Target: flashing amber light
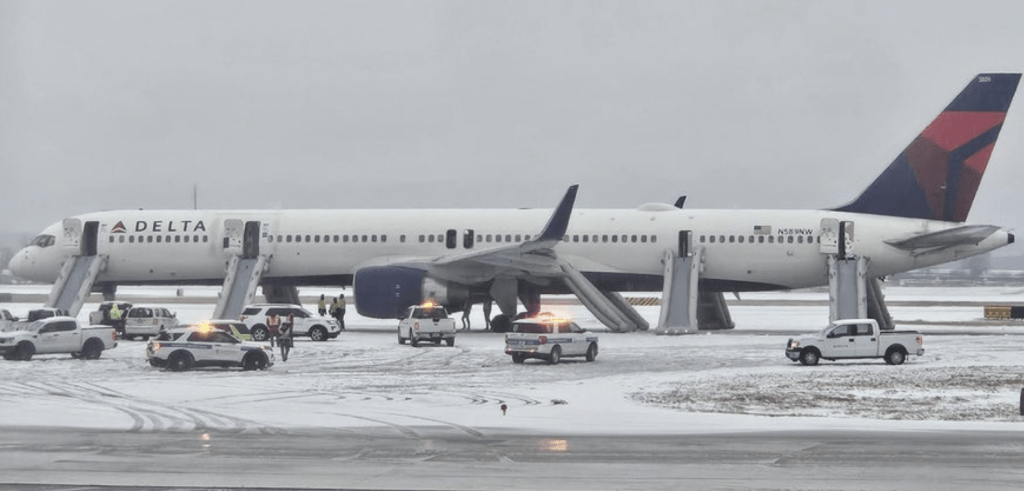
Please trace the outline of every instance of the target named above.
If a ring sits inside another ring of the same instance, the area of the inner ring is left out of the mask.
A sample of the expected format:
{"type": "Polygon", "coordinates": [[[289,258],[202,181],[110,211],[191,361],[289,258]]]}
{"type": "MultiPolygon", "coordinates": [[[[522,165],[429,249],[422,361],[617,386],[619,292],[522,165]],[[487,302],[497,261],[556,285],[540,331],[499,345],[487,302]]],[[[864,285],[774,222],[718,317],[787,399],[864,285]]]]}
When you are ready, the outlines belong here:
{"type": "Polygon", "coordinates": [[[423,308],[433,308],[436,304],[432,301],[427,301],[421,304],[422,309],[423,308]]]}

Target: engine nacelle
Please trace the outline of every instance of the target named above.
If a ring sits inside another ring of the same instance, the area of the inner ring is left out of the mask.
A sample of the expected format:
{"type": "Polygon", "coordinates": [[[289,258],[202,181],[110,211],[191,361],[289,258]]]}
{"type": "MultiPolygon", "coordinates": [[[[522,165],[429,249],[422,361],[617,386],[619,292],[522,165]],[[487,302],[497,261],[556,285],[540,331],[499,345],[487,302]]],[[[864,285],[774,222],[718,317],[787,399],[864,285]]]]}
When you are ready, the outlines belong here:
{"type": "Polygon", "coordinates": [[[388,319],[399,318],[409,306],[418,305],[427,300],[449,308],[461,309],[469,297],[469,291],[465,285],[455,284],[429,277],[424,271],[412,268],[397,266],[372,266],[359,269],[355,273],[353,287],[357,311],[360,315],[373,318],[388,319]]]}

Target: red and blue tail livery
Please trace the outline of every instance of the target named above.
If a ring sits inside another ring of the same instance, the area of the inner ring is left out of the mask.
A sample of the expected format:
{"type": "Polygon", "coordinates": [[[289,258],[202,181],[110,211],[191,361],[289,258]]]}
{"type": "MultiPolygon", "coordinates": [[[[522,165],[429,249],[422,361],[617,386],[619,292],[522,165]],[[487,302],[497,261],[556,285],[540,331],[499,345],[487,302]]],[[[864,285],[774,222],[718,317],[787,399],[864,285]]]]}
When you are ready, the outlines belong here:
{"type": "Polygon", "coordinates": [[[945,109],[890,165],[855,201],[836,210],[851,212],[957,222],[966,220],[1009,107],[1022,74],[979,74],[945,109]]]}

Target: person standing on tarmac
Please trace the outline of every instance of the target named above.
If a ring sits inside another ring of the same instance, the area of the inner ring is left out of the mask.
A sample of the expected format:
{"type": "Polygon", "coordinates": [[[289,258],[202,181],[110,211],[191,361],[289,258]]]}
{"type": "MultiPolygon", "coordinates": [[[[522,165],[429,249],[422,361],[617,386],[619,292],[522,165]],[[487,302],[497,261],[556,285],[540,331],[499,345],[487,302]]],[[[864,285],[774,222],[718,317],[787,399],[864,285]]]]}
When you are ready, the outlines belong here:
{"type": "Polygon", "coordinates": [[[472,307],[472,302],[469,300],[467,300],[464,307],[461,319],[462,321],[462,330],[470,330],[470,315],[472,307]]]}
{"type": "Polygon", "coordinates": [[[268,328],[272,348],[275,344],[275,339],[279,335],[281,322],[279,315],[275,314],[271,314],[268,318],[268,328]]]}
{"type": "Polygon", "coordinates": [[[483,310],[485,321],[485,330],[491,330],[491,317],[490,317],[492,306],[492,300],[488,299],[483,304],[483,310]]]}
{"type": "Polygon", "coordinates": [[[344,330],[345,328],[344,318],[346,310],[346,305],[345,298],[344,294],[340,294],[338,301],[338,305],[336,311],[336,315],[341,329],[344,330]]]}
{"type": "Polygon", "coordinates": [[[279,331],[278,344],[281,350],[282,362],[286,362],[293,342],[292,336],[294,321],[294,315],[290,313],[287,318],[286,322],[283,323],[279,331]]]}
{"type": "Polygon", "coordinates": [[[318,303],[318,312],[321,317],[325,316],[327,312],[326,309],[325,295],[321,293],[318,303]]]}

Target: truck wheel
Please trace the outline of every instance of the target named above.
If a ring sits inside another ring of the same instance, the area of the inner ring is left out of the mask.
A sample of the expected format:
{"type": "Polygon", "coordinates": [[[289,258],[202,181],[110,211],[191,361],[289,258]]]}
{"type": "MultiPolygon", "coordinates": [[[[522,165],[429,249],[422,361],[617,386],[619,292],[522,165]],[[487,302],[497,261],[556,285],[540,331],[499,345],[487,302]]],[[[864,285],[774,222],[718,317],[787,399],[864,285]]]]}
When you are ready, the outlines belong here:
{"type": "Polygon", "coordinates": [[[413,347],[418,347],[419,343],[418,340],[413,333],[410,333],[410,339],[409,337],[410,345],[413,347]]]}
{"type": "Polygon", "coordinates": [[[455,339],[453,338],[448,338],[444,340],[446,341],[447,346],[452,347],[455,345],[455,339]]]}
{"type": "Polygon", "coordinates": [[[561,356],[561,350],[559,346],[554,346],[551,351],[548,358],[550,364],[554,365],[559,363],[561,356]]]}
{"type": "Polygon", "coordinates": [[[322,326],[317,325],[310,328],[309,335],[312,341],[327,341],[328,337],[327,329],[322,326]]]}
{"type": "Polygon", "coordinates": [[[513,363],[517,364],[521,364],[524,363],[526,356],[520,353],[512,353],[511,355],[513,363]]]}
{"type": "Polygon", "coordinates": [[[808,366],[813,366],[818,364],[820,357],[818,351],[812,348],[802,350],[800,357],[800,361],[803,365],[808,366]]]}
{"type": "Polygon", "coordinates": [[[258,324],[252,328],[251,333],[251,338],[255,341],[266,341],[269,337],[269,331],[267,327],[261,324],[258,324]]]}
{"type": "Polygon", "coordinates": [[[24,361],[30,361],[32,357],[35,353],[35,349],[33,344],[29,342],[22,342],[17,345],[15,351],[15,355],[14,359],[24,361]]]}
{"type": "Polygon", "coordinates": [[[888,364],[893,365],[900,365],[904,363],[906,359],[906,354],[902,348],[892,348],[885,354],[885,360],[888,364]]]}
{"type": "Polygon", "coordinates": [[[175,372],[182,371],[186,371],[190,369],[194,363],[194,359],[191,354],[185,351],[177,351],[168,356],[167,365],[170,370],[175,372]]]}
{"type": "Polygon", "coordinates": [[[398,343],[401,345],[405,345],[406,343],[406,338],[402,338],[401,328],[398,328],[397,335],[398,339],[398,343]]]}
{"type": "Polygon", "coordinates": [[[256,370],[264,370],[267,368],[268,362],[266,355],[262,353],[253,351],[246,355],[243,360],[243,370],[249,371],[256,370]]]}
{"type": "Polygon", "coordinates": [[[94,338],[86,341],[86,343],[81,352],[82,359],[93,360],[99,359],[103,350],[103,346],[102,341],[94,338]]]}
{"type": "Polygon", "coordinates": [[[591,343],[588,348],[586,354],[586,361],[591,362],[595,360],[598,353],[598,347],[596,343],[591,343]]]}

